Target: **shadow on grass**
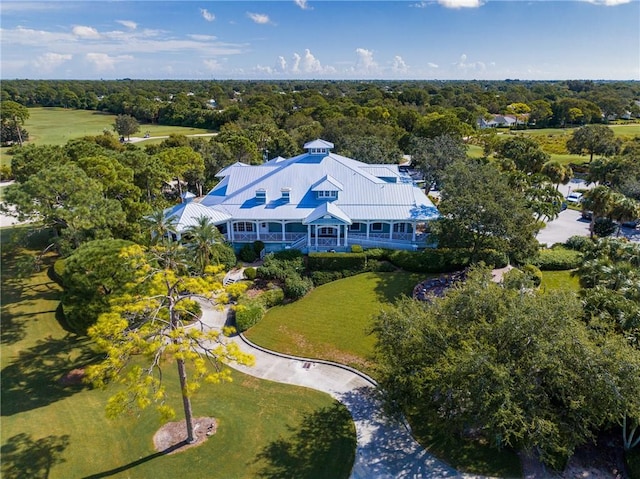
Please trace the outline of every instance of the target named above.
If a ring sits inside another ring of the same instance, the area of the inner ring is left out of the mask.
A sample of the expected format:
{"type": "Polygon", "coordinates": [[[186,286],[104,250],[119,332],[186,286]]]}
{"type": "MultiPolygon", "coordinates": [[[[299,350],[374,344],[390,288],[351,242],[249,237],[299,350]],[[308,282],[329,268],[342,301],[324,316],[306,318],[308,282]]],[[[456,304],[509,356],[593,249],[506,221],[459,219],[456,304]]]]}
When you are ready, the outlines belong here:
{"type": "Polygon", "coordinates": [[[268,479],[297,479],[348,478],[354,461],[356,443],[352,420],[348,411],[341,405],[337,403],[333,406],[321,409],[306,416],[298,427],[287,427],[291,435],[287,438],[281,438],[269,444],[259,453],[254,462],[263,465],[257,477],[268,479]]]}
{"type": "Polygon", "coordinates": [[[420,275],[415,273],[401,272],[393,272],[391,273],[376,273],[378,281],[375,287],[375,293],[379,301],[383,303],[393,304],[403,296],[411,297],[415,285],[427,277],[432,276],[427,274],[420,275]]]}
{"type": "Polygon", "coordinates": [[[86,388],[85,384],[64,384],[61,380],[65,375],[74,369],[85,367],[96,359],[87,339],[68,334],[64,337],[55,339],[50,337],[39,341],[32,347],[21,352],[10,364],[3,368],[1,373],[2,379],[1,387],[2,397],[0,413],[3,417],[45,406],[72,395],[86,388]]]}
{"type": "Polygon", "coordinates": [[[172,446],[164,450],[147,456],[131,462],[122,466],[88,476],[86,476],[82,479],[98,479],[115,475],[138,466],[145,463],[162,456],[168,454],[177,449],[184,446],[185,442],[183,441],[172,446]]]}
{"type": "Polygon", "coordinates": [[[2,456],[2,478],[9,479],[40,478],[47,479],[51,470],[55,465],[65,462],[62,454],[69,444],[69,435],[57,436],[53,435],[35,440],[28,434],[22,433],[8,439],[6,443],[0,448],[0,452],[2,456]]]}

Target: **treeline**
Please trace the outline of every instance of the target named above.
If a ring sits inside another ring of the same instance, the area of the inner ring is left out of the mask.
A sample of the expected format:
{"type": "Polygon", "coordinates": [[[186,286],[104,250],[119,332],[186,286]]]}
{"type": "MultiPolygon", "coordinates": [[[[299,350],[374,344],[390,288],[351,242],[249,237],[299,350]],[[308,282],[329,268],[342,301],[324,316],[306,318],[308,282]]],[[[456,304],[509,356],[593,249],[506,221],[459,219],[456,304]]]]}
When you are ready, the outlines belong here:
{"type": "Polygon", "coordinates": [[[526,125],[540,127],[552,127],[605,122],[610,118],[640,117],[640,82],[555,81],[341,81],[204,81],[132,80],[126,79],[105,81],[62,80],[3,80],[1,94],[2,101],[11,100],[26,106],[58,107],[107,111],[116,114],[130,114],[142,122],[205,128],[217,130],[224,124],[242,119],[250,122],[257,117],[282,129],[293,123],[325,122],[329,119],[341,117],[363,119],[411,132],[419,116],[452,110],[460,121],[474,129],[478,118],[492,114],[514,113],[513,105],[526,105],[526,125]]]}

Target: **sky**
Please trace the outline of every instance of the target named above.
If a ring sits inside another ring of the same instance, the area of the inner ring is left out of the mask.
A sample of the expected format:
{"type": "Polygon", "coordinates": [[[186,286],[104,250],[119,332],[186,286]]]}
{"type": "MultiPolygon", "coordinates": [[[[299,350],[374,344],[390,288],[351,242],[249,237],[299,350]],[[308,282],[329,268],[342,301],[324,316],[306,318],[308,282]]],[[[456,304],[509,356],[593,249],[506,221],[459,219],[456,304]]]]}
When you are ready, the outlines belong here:
{"type": "Polygon", "coordinates": [[[106,1],[100,0],[31,2],[2,0],[0,7],[0,79],[121,79],[301,79],[552,80],[573,79],[640,80],[640,0],[525,0],[327,1],[299,0],[239,1],[106,1]]]}

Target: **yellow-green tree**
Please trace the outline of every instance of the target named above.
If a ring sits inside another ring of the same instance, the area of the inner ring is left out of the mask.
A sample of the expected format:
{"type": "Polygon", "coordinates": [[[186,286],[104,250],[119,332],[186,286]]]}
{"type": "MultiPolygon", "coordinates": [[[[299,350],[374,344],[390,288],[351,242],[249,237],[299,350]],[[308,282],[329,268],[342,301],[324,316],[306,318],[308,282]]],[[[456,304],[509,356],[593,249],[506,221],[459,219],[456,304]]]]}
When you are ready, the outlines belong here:
{"type": "Polygon", "coordinates": [[[143,409],[155,403],[162,416],[168,419],[174,415],[173,409],[165,403],[165,389],[162,381],[163,370],[167,364],[176,363],[181,388],[188,442],[194,442],[191,397],[199,388],[203,381],[215,383],[231,381],[230,370],[224,367],[225,363],[233,362],[251,366],[253,357],[242,352],[235,343],[224,340],[230,331],[210,328],[202,322],[200,302],[214,299],[219,295],[226,297],[222,283],[223,272],[220,266],[207,267],[203,273],[193,277],[184,247],[176,243],[166,242],[146,250],[138,245],[123,249],[119,255],[131,264],[136,272],[135,280],[125,286],[125,292],[112,300],[110,310],[100,316],[96,324],[89,329],[89,335],[106,356],[102,362],[87,369],[87,377],[95,386],[104,387],[110,384],[119,384],[123,387],[109,399],[106,408],[108,417],[115,417],[131,409],[143,409]],[[187,364],[191,365],[190,378],[187,373],[187,364]]]}

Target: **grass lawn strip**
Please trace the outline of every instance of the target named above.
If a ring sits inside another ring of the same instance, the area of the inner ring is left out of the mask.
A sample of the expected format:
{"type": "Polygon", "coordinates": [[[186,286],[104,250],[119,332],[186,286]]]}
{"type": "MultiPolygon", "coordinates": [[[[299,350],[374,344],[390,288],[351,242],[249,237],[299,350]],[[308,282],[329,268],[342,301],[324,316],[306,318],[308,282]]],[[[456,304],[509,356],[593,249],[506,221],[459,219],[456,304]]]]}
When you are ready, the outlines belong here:
{"type": "Polygon", "coordinates": [[[392,303],[403,294],[410,297],[413,287],[425,276],[405,273],[364,273],[352,277],[343,279],[320,286],[302,299],[288,305],[272,308],[258,324],[246,332],[247,338],[265,348],[297,356],[330,360],[351,366],[370,374],[372,365],[371,360],[375,338],[367,333],[372,317],[380,311],[380,307],[392,303]]]}
{"type": "MultiPolygon", "coordinates": [[[[202,445],[175,455],[160,455],[153,448],[152,437],[161,425],[155,412],[150,409],[138,415],[110,421],[105,418],[104,410],[107,398],[115,391],[92,390],[82,385],[64,387],[58,380],[72,369],[95,356],[89,343],[64,331],[55,317],[60,289],[43,271],[22,280],[17,278],[13,256],[5,246],[2,260],[2,408],[1,449],[3,478],[44,477],[49,466],[48,478],[115,477],[194,478],[237,478],[272,477],[280,471],[290,477],[328,478],[345,478],[349,476],[355,451],[355,431],[347,410],[328,395],[313,390],[263,381],[233,371],[233,383],[205,386],[192,398],[195,416],[209,416],[218,419],[218,431],[202,445]]],[[[181,400],[173,363],[165,366],[165,378],[169,393],[168,402],[176,409],[177,419],[181,419],[181,400]]],[[[6,240],[7,228],[0,231],[6,240]]]]}

